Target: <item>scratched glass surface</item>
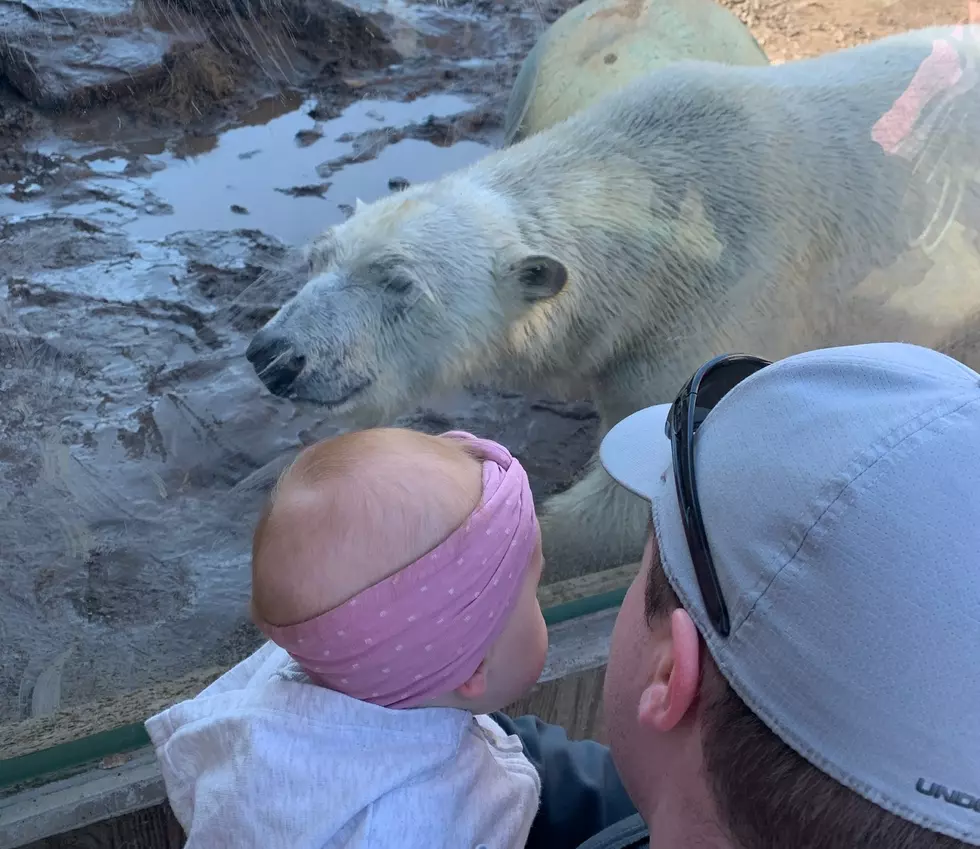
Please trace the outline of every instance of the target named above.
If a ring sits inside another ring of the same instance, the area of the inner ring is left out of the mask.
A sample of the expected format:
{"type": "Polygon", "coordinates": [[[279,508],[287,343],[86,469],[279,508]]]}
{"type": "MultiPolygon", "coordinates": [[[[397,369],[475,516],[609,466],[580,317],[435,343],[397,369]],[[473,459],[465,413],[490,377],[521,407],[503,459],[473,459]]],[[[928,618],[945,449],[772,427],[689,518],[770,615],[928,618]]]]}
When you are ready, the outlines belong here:
{"type": "MultiPolygon", "coordinates": [[[[291,270],[297,247],[348,215],[352,207],[471,163],[494,148],[492,135],[456,131],[459,116],[479,115],[488,96],[503,91],[514,39],[527,45],[539,26],[531,17],[505,26],[448,6],[394,8],[386,32],[405,62],[387,71],[321,75],[334,85],[324,95],[311,80],[317,65],[294,31],[277,41],[252,24],[245,49],[263,57],[246,94],[221,88],[227,80],[192,78],[152,83],[134,103],[71,108],[55,121],[36,101],[59,85],[85,87],[84,74],[100,75],[109,54],[82,56],[72,40],[80,31],[118,35],[109,60],[150,67],[159,29],[135,34],[127,0],[68,0],[0,10],[4,32],[36,49],[36,30],[45,32],[45,61],[60,64],[32,88],[3,57],[0,67],[23,91],[4,92],[0,135],[11,132],[0,166],[0,593],[0,730],[0,758],[24,752],[24,738],[4,736],[11,724],[176,681],[236,662],[258,643],[247,616],[249,548],[252,523],[273,479],[304,443],[343,429],[314,407],[300,408],[268,394],[243,356],[249,338],[301,281],[291,270]],[[201,84],[200,102],[178,103],[180,93],[161,89],[201,84]],[[186,128],[172,119],[180,105],[187,113],[186,128]],[[14,136],[17,118],[33,132],[14,136]],[[282,76],[300,81],[283,89],[282,76]],[[461,78],[470,92],[455,93],[461,78]]],[[[518,437],[528,413],[520,401],[465,393],[437,400],[418,419],[421,427],[443,427],[445,417],[486,421],[518,437]]],[[[202,6],[195,11],[216,44],[243,21],[220,21],[202,6]]],[[[104,717],[76,725],[80,734],[119,722],[118,703],[104,717]]],[[[43,733],[26,747],[45,745],[43,733]]]]}
{"type": "MultiPolygon", "coordinates": [[[[0,92],[0,137],[10,139],[0,160],[0,512],[0,758],[25,751],[24,737],[3,736],[17,723],[77,708],[72,733],[91,733],[117,720],[140,721],[150,700],[182,695],[217,669],[232,664],[259,643],[247,613],[250,534],[255,516],[272,483],[300,446],[344,428],[314,406],[290,403],[267,392],[243,355],[250,337],[300,284],[294,251],[364,202],[475,162],[500,143],[495,129],[516,66],[556,9],[472,4],[405,5],[391,2],[402,22],[392,36],[406,60],[390,69],[343,76],[344,98],[306,84],[259,98],[208,124],[197,101],[188,104],[187,128],[159,128],[143,113],[111,104],[76,110],[55,121],[29,99],[42,91],[4,58],[0,69],[22,93],[0,92]],[[141,692],[152,692],[98,718],[86,704],[141,692]],[[16,120],[31,131],[16,136],[16,120]]],[[[939,345],[977,365],[980,305],[980,206],[976,162],[976,71],[962,43],[938,43],[906,92],[874,127],[873,139],[886,156],[903,158],[923,173],[923,227],[908,234],[908,253],[871,275],[825,319],[869,338],[894,336],[939,345]]],[[[461,387],[455,394],[419,400],[398,422],[436,432],[460,426],[500,440],[524,457],[537,493],[551,493],[569,485],[596,446],[598,417],[582,405],[562,408],[508,391],[461,387]]],[[[54,45],[48,59],[77,69],[84,56],[58,52],[58,39],[128,13],[126,0],[36,2],[54,45]]],[[[282,73],[308,73],[316,57],[281,45],[270,53],[282,73]]],[[[157,43],[145,33],[125,48],[119,62],[149,64],[157,43]]],[[[5,35],[26,24],[12,7],[0,10],[5,35]]],[[[789,334],[801,316],[779,315],[776,323],[789,334]]],[[[680,208],[697,213],[697,198],[687,197],[680,208]]]]}

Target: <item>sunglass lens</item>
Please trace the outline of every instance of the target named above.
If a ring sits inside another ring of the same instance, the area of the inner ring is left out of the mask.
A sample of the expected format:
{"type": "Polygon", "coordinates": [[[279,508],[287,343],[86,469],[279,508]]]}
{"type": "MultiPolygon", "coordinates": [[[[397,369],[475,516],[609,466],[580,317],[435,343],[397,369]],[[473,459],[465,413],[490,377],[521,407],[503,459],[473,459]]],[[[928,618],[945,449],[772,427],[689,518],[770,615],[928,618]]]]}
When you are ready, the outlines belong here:
{"type": "Polygon", "coordinates": [[[706,416],[720,401],[727,394],[737,385],[749,376],[762,368],[765,363],[749,360],[736,360],[721,364],[707,373],[702,379],[697,394],[695,410],[695,427],[699,426],[706,416]]]}

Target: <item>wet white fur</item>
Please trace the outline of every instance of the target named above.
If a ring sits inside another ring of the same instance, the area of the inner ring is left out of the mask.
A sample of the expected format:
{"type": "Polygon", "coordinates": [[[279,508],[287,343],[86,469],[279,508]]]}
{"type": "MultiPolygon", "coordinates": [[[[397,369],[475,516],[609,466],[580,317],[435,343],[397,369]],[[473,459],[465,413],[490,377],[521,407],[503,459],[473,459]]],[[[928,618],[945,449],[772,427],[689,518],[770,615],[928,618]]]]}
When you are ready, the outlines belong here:
{"type": "MultiPolygon", "coordinates": [[[[768,67],[732,67],[687,61],[653,73],[564,122],[464,169],[358,208],[354,215],[310,245],[311,279],[262,332],[284,334],[308,359],[303,385],[307,396],[329,401],[365,375],[374,379],[370,388],[342,409],[375,421],[415,406],[423,395],[480,381],[594,399],[605,429],[639,407],[670,400],[701,361],[722,351],[740,350],[775,358],[806,348],[890,336],[899,331],[867,303],[873,326],[840,318],[859,307],[849,300],[853,288],[874,268],[885,266],[921,231],[934,211],[933,184],[924,182],[935,150],[957,155],[976,149],[976,90],[959,99],[971,104],[965,123],[941,122],[936,147],[909,159],[883,155],[871,138],[871,127],[902,93],[936,38],[951,38],[952,27],[909,33],[810,60],[768,67]],[[534,254],[555,258],[568,269],[568,285],[554,297],[527,302],[516,270],[534,254]],[[392,267],[411,280],[409,292],[386,289],[392,267]]],[[[594,462],[582,479],[547,503],[541,513],[549,575],[555,579],[639,559],[648,515],[645,504],[615,486],[594,462]]]]}

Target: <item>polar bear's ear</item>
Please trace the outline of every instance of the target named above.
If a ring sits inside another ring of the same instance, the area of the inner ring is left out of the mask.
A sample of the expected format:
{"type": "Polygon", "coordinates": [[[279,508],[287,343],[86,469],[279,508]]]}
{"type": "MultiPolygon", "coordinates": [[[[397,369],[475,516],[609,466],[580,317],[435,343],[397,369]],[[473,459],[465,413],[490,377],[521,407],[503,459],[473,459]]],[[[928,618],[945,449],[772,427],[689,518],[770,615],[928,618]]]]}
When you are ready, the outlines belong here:
{"type": "Polygon", "coordinates": [[[304,246],[301,250],[302,257],[309,272],[314,273],[321,271],[329,262],[335,249],[335,243],[329,231],[304,246]]]}
{"type": "Polygon", "coordinates": [[[524,301],[533,302],[550,298],[558,294],[566,285],[568,276],[566,266],[554,257],[543,255],[530,255],[517,262],[512,269],[512,275],[519,284],[524,301]]]}

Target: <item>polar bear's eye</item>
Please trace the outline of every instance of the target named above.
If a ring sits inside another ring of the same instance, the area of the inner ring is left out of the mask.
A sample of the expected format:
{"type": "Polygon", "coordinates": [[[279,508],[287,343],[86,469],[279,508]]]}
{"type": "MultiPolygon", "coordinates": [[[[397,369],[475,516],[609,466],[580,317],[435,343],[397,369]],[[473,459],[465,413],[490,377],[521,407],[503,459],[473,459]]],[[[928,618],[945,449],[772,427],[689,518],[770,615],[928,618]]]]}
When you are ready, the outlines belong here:
{"type": "Polygon", "coordinates": [[[371,285],[377,286],[384,294],[397,295],[406,294],[415,288],[416,282],[411,272],[403,266],[398,257],[382,256],[374,259],[366,270],[366,278],[371,281],[371,285]]]}
{"type": "Polygon", "coordinates": [[[387,275],[385,282],[385,290],[397,294],[402,294],[407,292],[413,288],[413,281],[406,275],[397,274],[387,275]]]}

